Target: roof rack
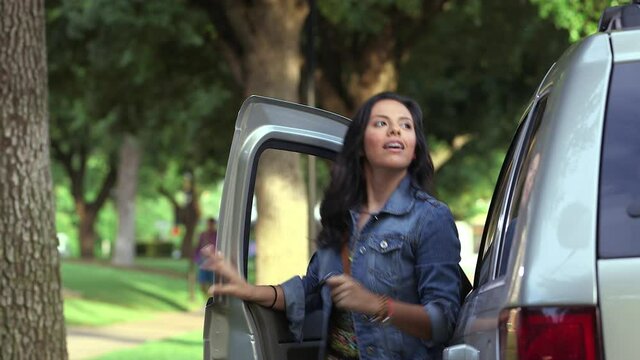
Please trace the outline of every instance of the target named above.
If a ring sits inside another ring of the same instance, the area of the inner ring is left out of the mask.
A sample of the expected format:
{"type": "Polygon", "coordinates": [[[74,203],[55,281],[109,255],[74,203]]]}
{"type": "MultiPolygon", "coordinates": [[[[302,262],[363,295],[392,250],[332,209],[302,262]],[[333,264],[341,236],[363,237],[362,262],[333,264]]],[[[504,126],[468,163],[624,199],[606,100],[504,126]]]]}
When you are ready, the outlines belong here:
{"type": "Polygon", "coordinates": [[[636,27],[640,27],[640,0],[632,0],[631,4],[627,5],[612,7],[605,9],[601,16],[598,27],[598,32],[605,32],[636,27]]]}

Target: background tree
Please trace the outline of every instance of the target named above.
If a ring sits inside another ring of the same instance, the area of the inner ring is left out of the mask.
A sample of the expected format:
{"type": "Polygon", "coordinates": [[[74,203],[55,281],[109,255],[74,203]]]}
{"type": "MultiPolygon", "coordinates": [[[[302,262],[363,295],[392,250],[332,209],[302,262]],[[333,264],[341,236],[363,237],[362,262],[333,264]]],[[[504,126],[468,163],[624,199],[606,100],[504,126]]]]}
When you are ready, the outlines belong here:
{"type": "MultiPolygon", "coordinates": [[[[119,224],[115,248],[114,263],[132,264],[135,239],[135,207],[139,169],[141,165],[157,167],[157,174],[162,174],[171,158],[183,162],[186,169],[210,163],[197,156],[208,153],[195,149],[198,144],[194,141],[199,133],[211,134],[211,131],[201,131],[205,123],[218,124],[217,130],[222,140],[201,148],[226,153],[232,127],[232,116],[219,116],[209,120],[229,98],[229,92],[224,87],[224,71],[218,66],[215,52],[207,43],[213,36],[205,16],[174,1],[94,1],[86,4],[68,0],[50,4],[52,38],[57,40],[51,47],[52,77],[57,79],[53,113],[61,118],[54,133],[54,147],[60,161],[71,174],[77,174],[70,159],[74,157],[86,160],[76,162],[76,168],[82,169],[91,156],[78,156],[83,153],[96,154],[105,153],[114,160],[107,164],[112,181],[102,188],[107,195],[115,185],[119,224]],[[116,167],[119,179],[115,184],[116,167]]],[[[82,256],[92,257],[94,247],[93,222],[105,201],[88,207],[94,215],[86,221],[79,210],[80,229],[91,229],[89,236],[81,231],[82,256]]],[[[181,249],[184,256],[190,254],[192,235],[199,218],[192,216],[187,219],[181,249]]],[[[80,188],[74,194],[77,204],[86,204],[89,191],[80,188]]],[[[86,177],[69,176],[78,189],[87,183],[86,177]]],[[[213,163],[220,164],[220,157],[215,157],[213,163]]],[[[195,215],[198,211],[187,213],[195,215]]]]}
{"type": "Polygon", "coordinates": [[[91,71],[91,58],[87,49],[91,47],[91,39],[95,34],[86,37],[73,25],[80,17],[73,7],[62,1],[47,2],[49,70],[51,93],[50,105],[51,115],[51,144],[53,160],[60,164],[68,177],[75,208],[78,218],[78,235],[80,243],[80,255],[85,258],[93,258],[96,239],[95,224],[99,212],[108,200],[117,178],[117,147],[109,134],[115,120],[113,114],[99,117],[93,108],[94,90],[98,88],[91,71]],[[93,159],[94,165],[89,164],[93,159]]]}
{"type": "MultiPolygon", "coordinates": [[[[308,11],[307,0],[246,1],[230,0],[215,1],[205,0],[191,0],[194,4],[205,10],[218,34],[216,45],[224,56],[244,96],[256,94],[297,102],[299,98],[300,74],[303,60],[301,52],[301,34],[308,11]]],[[[280,274],[305,269],[308,259],[308,248],[306,242],[291,239],[308,239],[307,222],[307,196],[300,167],[300,156],[278,152],[267,152],[260,157],[261,164],[255,187],[258,215],[256,227],[256,283],[271,283],[281,281],[280,274]],[[286,218],[287,224],[278,223],[286,218]]]]}
{"type": "Polygon", "coordinates": [[[449,0],[416,0],[398,1],[376,0],[329,0],[317,2],[321,16],[319,19],[318,64],[318,97],[322,107],[350,116],[361,103],[378,92],[397,90],[399,78],[398,71],[403,59],[412,51],[414,45],[420,38],[430,36],[427,31],[429,23],[442,12],[449,0]]]}
{"type": "Polygon", "coordinates": [[[47,96],[47,73],[45,35],[44,2],[36,0],[1,0],[0,5],[0,210],[0,342],[0,357],[4,359],[67,359],[57,246],[49,154],[47,96]]]}

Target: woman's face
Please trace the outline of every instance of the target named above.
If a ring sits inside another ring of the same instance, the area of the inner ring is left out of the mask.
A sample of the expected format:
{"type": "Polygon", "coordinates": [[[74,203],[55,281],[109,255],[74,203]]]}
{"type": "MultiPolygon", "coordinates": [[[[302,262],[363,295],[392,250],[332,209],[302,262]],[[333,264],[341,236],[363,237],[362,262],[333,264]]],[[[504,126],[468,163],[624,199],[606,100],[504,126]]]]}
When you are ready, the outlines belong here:
{"type": "Polygon", "coordinates": [[[413,120],[408,108],[398,101],[388,99],[383,99],[374,104],[364,135],[364,151],[367,164],[374,170],[407,170],[415,155],[416,137],[413,120]]]}

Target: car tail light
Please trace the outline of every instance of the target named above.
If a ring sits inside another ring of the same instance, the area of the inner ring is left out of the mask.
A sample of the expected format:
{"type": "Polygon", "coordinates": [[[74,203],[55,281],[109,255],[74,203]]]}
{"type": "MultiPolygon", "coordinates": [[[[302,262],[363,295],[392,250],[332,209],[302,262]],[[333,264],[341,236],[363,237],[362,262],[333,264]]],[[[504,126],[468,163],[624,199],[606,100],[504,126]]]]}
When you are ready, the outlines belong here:
{"type": "Polygon", "coordinates": [[[501,359],[506,360],[600,360],[600,337],[598,329],[596,308],[591,307],[543,307],[539,308],[528,308],[506,309],[501,313],[499,326],[501,359]]]}

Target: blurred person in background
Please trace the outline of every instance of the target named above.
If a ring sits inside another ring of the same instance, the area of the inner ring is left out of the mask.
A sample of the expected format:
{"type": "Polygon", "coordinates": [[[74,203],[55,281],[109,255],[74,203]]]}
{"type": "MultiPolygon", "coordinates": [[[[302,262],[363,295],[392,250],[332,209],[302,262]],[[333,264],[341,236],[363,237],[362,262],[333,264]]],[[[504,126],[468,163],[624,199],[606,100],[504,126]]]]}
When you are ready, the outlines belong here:
{"type": "Polygon", "coordinates": [[[214,275],[213,271],[202,268],[203,261],[205,260],[202,255],[202,249],[209,246],[213,249],[216,249],[217,237],[217,222],[215,218],[211,217],[206,219],[206,229],[199,236],[198,244],[194,250],[192,260],[198,265],[197,276],[197,280],[204,295],[208,298],[208,290],[214,282],[214,275]]]}

